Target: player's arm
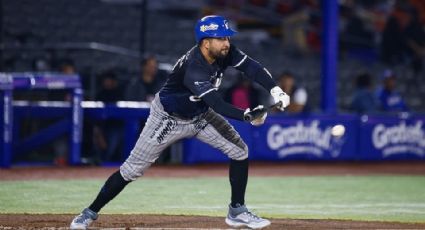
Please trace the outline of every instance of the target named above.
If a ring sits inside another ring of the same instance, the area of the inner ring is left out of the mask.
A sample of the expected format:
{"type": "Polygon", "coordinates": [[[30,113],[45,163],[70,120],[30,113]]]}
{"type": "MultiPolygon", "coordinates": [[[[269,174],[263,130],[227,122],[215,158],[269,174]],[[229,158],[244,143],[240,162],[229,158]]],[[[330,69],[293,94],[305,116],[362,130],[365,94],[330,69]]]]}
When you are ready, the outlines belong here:
{"type": "Polygon", "coordinates": [[[267,109],[262,106],[263,105],[258,106],[252,110],[249,108],[244,111],[244,110],[239,109],[228,103],[224,101],[217,91],[212,91],[204,96],[203,95],[202,100],[216,112],[222,115],[239,120],[250,122],[253,126],[258,126],[263,124],[267,116],[267,109]]]}
{"type": "Polygon", "coordinates": [[[278,109],[282,110],[289,105],[290,98],[281,88],[277,86],[271,75],[269,71],[265,68],[258,62],[254,60],[244,53],[235,47],[232,44],[227,59],[227,64],[245,73],[249,79],[258,83],[263,86],[266,90],[270,92],[273,98],[275,103],[282,101],[282,106],[278,109]]]}
{"type": "Polygon", "coordinates": [[[217,88],[214,87],[209,80],[209,75],[204,71],[202,67],[196,64],[192,63],[189,67],[184,78],[184,85],[193,93],[200,98],[210,107],[216,112],[224,116],[243,121],[250,121],[255,117],[251,116],[252,111],[239,109],[228,103],[224,101],[217,91],[217,88]]]}
{"type": "Polygon", "coordinates": [[[217,91],[214,90],[209,93],[202,96],[201,99],[210,107],[216,112],[224,116],[238,120],[244,120],[244,110],[239,109],[228,103],[224,101],[217,91]]]}
{"type": "Polygon", "coordinates": [[[273,88],[277,86],[275,82],[272,78],[272,76],[267,69],[263,67],[260,63],[254,60],[243,52],[234,46],[232,44],[228,56],[227,64],[245,73],[248,78],[252,81],[256,82],[263,86],[266,90],[270,91],[273,88]]]}

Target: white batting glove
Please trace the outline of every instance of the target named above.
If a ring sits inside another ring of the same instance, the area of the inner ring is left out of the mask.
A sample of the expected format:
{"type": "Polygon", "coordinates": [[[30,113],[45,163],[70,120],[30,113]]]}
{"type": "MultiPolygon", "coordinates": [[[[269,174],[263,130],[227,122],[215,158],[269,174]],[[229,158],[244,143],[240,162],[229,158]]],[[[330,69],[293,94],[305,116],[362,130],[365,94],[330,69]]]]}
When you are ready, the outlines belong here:
{"type": "MultiPolygon", "coordinates": [[[[251,120],[250,121],[251,124],[255,126],[259,126],[263,124],[264,124],[265,120],[267,116],[267,112],[263,112],[265,113],[260,114],[262,113],[259,114],[260,116],[251,120]]],[[[247,108],[244,113],[244,117],[245,116],[253,111],[258,111],[263,110],[264,106],[263,105],[259,105],[251,111],[250,108],[247,108]]]]}
{"type": "Polygon", "coordinates": [[[276,86],[270,90],[270,92],[273,98],[275,104],[276,103],[281,102],[282,104],[283,105],[277,108],[284,112],[284,108],[288,106],[290,103],[290,97],[284,92],[283,91],[280,87],[276,86]]]}

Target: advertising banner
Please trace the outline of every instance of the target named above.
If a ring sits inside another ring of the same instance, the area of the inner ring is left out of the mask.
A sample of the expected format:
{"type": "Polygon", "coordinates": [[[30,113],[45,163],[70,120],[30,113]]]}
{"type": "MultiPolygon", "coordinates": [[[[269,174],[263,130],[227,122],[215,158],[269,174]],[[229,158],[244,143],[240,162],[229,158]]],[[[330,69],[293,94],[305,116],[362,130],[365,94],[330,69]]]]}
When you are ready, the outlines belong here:
{"type": "Polygon", "coordinates": [[[360,128],[359,143],[361,159],[368,160],[382,160],[389,159],[400,160],[425,159],[425,129],[424,124],[425,120],[425,116],[417,116],[401,118],[397,116],[365,116],[360,117],[361,123],[360,128]]]}
{"type": "Polygon", "coordinates": [[[255,129],[253,133],[253,148],[251,152],[251,159],[260,160],[286,160],[291,159],[302,160],[306,159],[313,160],[335,160],[356,159],[357,149],[358,121],[357,116],[345,115],[336,115],[332,116],[322,115],[316,115],[303,118],[297,117],[272,117],[262,126],[255,129]]]}
{"type": "MultiPolygon", "coordinates": [[[[270,116],[264,125],[256,127],[246,123],[235,121],[231,122],[249,147],[249,155],[250,160],[266,160],[277,161],[294,159],[299,160],[307,159],[314,160],[335,160],[358,159],[357,155],[358,117],[353,115],[340,115],[334,116],[320,115],[303,117],[281,116],[270,116]]],[[[195,139],[189,139],[184,142],[184,163],[209,162],[224,162],[229,159],[221,152],[195,139]]]]}

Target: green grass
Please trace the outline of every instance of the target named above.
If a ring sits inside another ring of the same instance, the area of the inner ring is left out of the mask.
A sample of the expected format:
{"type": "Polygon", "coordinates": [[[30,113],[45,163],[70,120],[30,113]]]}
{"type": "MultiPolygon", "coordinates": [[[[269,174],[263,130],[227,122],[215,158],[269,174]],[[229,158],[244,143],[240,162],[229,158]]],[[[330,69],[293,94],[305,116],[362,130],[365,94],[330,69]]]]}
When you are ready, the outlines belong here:
{"type": "MultiPolygon", "coordinates": [[[[308,177],[250,177],[246,199],[249,207],[259,214],[266,217],[286,218],[341,219],[418,222],[425,222],[425,176],[310,176],[308,177]]],[[[144,178],[132,183],[115,199],[103,209],[101,213],[109,213],[172,214],[225,216],[230,190],[227,178],[219,177],[213,178],[144,178]]],[[[104,182],[103,180],[49,180],[45,181],[0,181],[0,213],[77,213],[91,202],[104,182]]]]}

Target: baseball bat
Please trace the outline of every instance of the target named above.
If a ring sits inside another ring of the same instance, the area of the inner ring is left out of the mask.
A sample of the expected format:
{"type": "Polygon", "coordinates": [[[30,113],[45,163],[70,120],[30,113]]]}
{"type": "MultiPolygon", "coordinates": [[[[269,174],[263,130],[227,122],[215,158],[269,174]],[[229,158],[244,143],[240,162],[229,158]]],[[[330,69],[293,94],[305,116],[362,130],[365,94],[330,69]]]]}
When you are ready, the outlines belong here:
{"type": "Polygon", "coordinates": [[[271,105],[266,109],[268,113],[269,112],[272,111],[277,108],[282,106],[282,102],[280,101],[276,103],[272,105],[271,105]]]}

